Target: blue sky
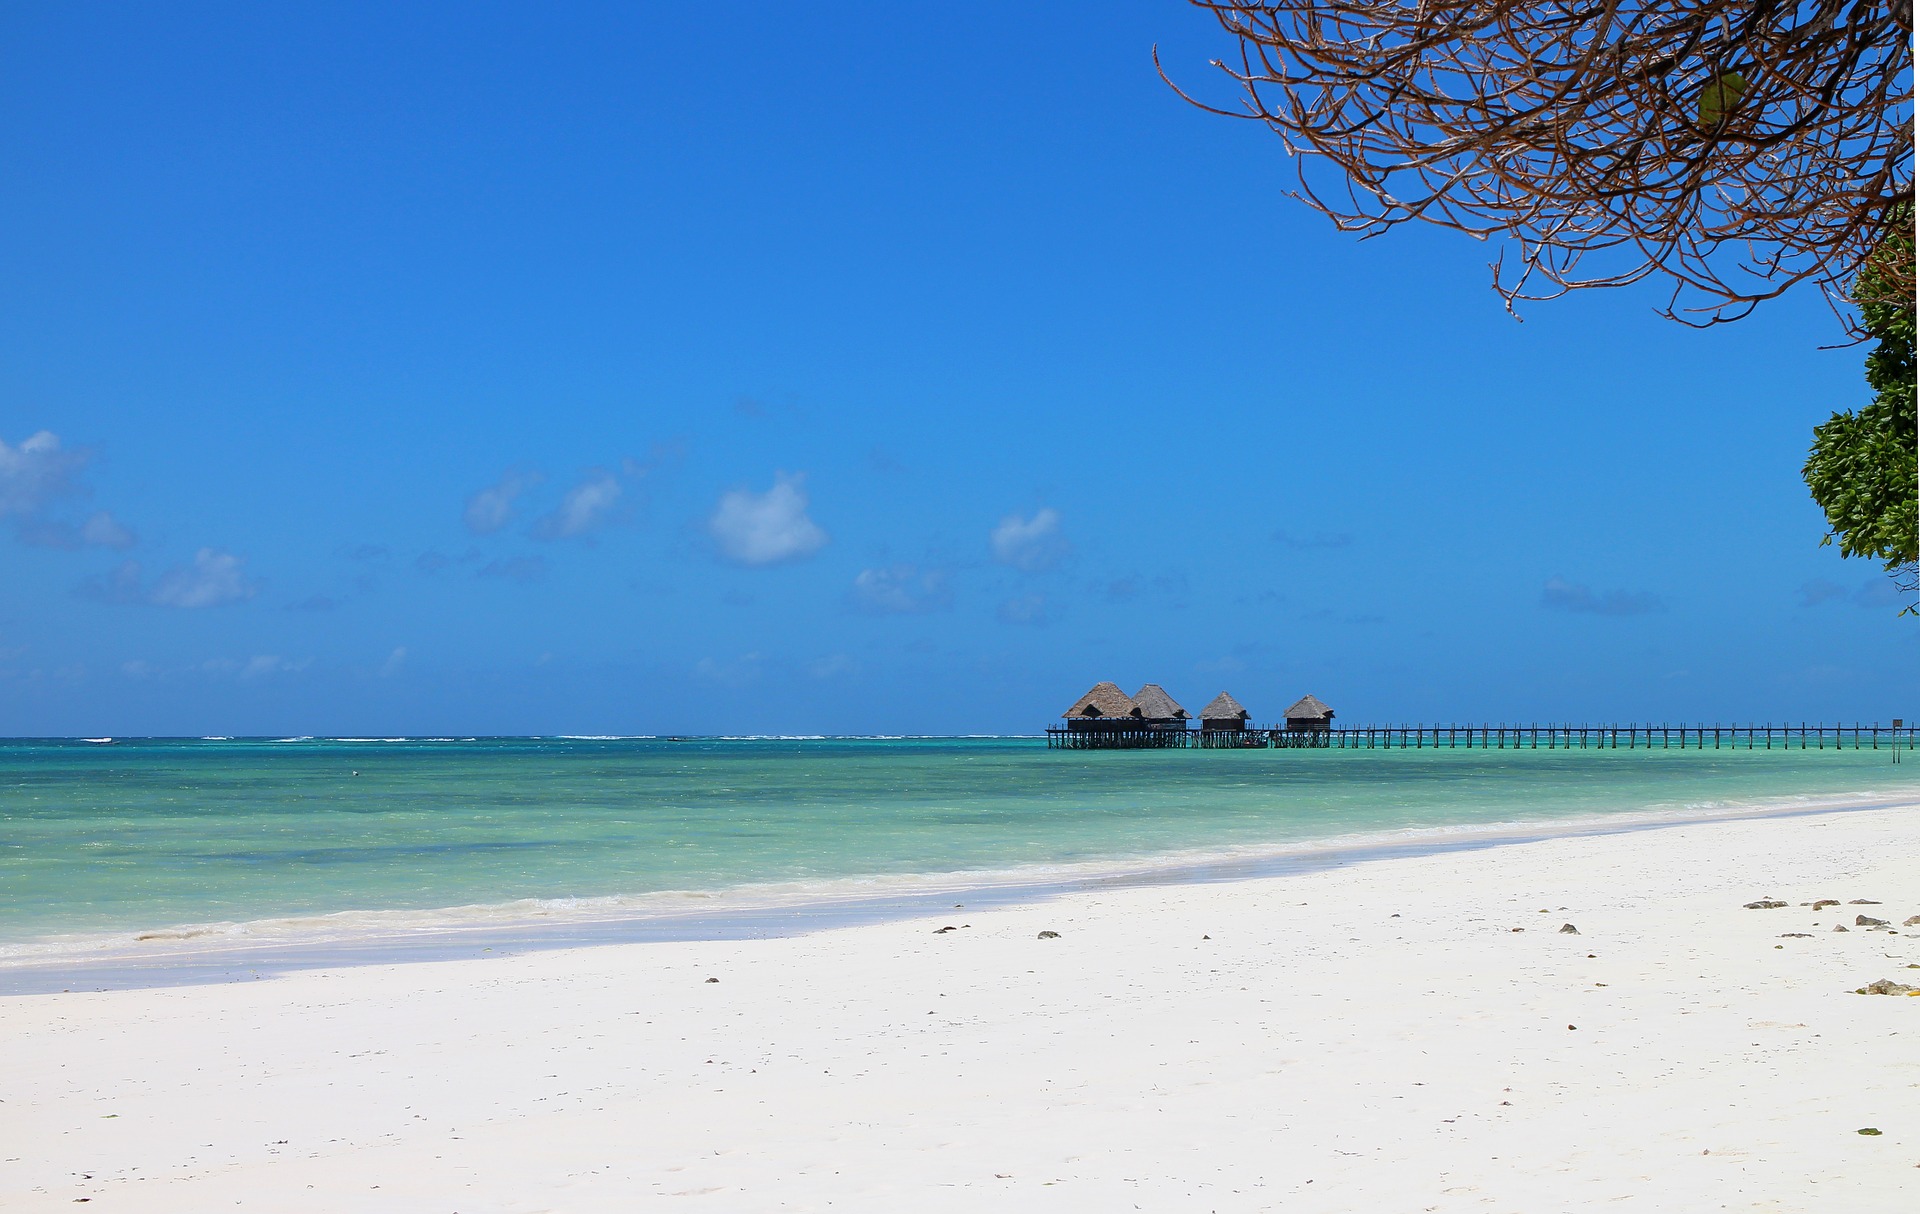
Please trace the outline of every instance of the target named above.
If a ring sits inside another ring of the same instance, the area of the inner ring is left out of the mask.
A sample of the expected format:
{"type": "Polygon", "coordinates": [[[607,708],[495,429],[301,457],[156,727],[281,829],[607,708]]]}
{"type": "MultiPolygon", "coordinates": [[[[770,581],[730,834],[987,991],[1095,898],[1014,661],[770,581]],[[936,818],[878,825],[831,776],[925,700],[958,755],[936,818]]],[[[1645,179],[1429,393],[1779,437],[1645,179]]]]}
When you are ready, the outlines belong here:
{"type": "Polygon", "coordinates": [[[11,735],[526,732],[988,732],[1038,729],[1096,679],[1161,682],[1192,708],[1226,687],[1263,720],[1310,690],[1351,720],[1912,718],[1916,638],[1874,564],[1839,559],[1797,475],[1814,424],[1865,399],[1860,360],[1809,292],[1707,333],[1659,320],[1651,286],[1534,305],[1517,324],[1487,287],[1492,248],[1437,230],[1357,242],[1283,196],[1288,168],[1272,135],[1187,108],[1153,75],[1150,48],[1201,88],[1223,38],[1184,4],[764,5],[748,13],[675,5],[12,6],[0,18],[0,731],[11,735]]]}

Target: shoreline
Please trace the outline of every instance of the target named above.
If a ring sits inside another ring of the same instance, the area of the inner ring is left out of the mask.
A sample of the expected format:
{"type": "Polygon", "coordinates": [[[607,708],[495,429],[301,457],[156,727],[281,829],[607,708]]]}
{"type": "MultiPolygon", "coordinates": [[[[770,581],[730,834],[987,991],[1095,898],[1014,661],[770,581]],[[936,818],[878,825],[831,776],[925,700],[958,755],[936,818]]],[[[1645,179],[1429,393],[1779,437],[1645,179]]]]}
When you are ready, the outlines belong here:
{"type": "Polygon", "coordinates": [[[1367,863],[1704,824],[1920,808],[1907,795],[1878,793],[1786,797],[1770,803],[1588,814],[1568,818],[1364,831],[1279,844],[1178,852],[1120,860],[1033,865],[1017,869],[914,874],[652,894],[506,902],[419,910],[346,911],[232,923],[189,923],[120,931],[60,935],[0,946],[0,998],[76,990],[109,991],[249,981],[312,970],[445,962],[535,952],[648,943],[774,939],[907,919],[948,908],[953,898],[980,909],[1028,906],[1098,890],[1258,881],[1367,863]]]}
{"type": "Polygon", "coordinates": [[[0,999],[0,1206],[29,1212],[89,1208],[171,1214],[217,1209],[520,1212],[628,1208],[675,1198],[715,1211],[1177,1209],[1224,1211],[1531,1210],[1905,1210],[1920,1161],[1920,999],[1854,994],[1880,978],[1919,984],[1920,824],[1911,803],[1894,808],[1788,813],[1414,854],[1242,880],[1093,887],[1039,902],[963,908],[776,938],[629,943],[462,960],[288,972],[270,980],[0,999]]]}

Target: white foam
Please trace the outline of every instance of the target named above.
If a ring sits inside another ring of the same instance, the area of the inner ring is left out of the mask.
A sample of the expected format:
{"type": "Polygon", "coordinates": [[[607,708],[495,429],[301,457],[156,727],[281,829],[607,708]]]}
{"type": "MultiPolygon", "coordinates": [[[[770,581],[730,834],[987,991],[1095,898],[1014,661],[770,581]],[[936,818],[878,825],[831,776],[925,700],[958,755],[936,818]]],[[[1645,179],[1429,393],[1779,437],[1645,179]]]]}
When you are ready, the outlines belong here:
{"type": "Polygon", "coordinates": [[[657,735],[552,735],[552,739],[565,740],[600,741],[653,740],[657,735]]]}
{"type": "Polygon", "coordinates": [[[1745,802],[1709,802],[1571,817],[1348,832],[1311,840],[1190,849],[1129,857],[1025,864],[1002,868],[853,876],[819,880],[747,883],[713,889],[679,889],[620,895],[540,897],[422,909],[364,909],[260,919],[167,925],[134,931],[66,934],[0,946],[0,972],[21,966],[146,960],[238,948],[297,949],[341,943],[400,943],[409,939],[483,929],[537,932],[544,926],[673,920],[687,915],[752,917],[847,903],[879,903],[931,895],[1041,897],[1064,887],[1150,882],[1201,883],[1269,875],[1292,868],[1363,860],[1385,853],[1406,854],[1746,818],[1914,805],[1912,795],[1880,794],[1800,795],[1745,802]]]}

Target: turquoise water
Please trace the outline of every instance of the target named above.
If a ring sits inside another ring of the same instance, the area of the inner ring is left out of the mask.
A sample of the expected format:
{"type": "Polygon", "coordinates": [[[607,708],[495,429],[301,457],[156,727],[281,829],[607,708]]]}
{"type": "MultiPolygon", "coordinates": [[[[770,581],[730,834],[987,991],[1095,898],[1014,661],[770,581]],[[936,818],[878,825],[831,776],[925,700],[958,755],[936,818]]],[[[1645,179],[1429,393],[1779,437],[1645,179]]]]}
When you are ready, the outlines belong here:
{"type": "Polygon", "coordinates": [[[460,741],[184,740],[0,742],[0,947],[52,936],[365,911],[392,911],[780,886],[790,895],[847,888],[849,882],[939,873],[991,874],[1271,848],[1350,835],[1642,813],[1683,815],[1828,797],[1920,796],[1920,761],[1893,765],[1888,751],[1473,750],[1057,752],[1035,739],[729,741],[485,739],[460,741]]]}

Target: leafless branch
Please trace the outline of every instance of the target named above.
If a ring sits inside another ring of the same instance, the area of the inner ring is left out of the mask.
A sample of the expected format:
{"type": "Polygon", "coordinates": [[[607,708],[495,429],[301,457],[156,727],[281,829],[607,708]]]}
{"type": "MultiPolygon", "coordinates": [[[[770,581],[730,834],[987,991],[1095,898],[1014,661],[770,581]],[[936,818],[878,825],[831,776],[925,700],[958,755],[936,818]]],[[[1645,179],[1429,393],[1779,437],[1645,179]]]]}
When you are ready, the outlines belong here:
{"type": "MultiPolygon", "coordinates": [[[[1840,301],[1913,187],[1912,0],[1557,0],[1193,0],[1239,42],[1235,61],[1214,63],[1236,85],[1243,110],[1226,110],[1177,91],[1204,109],[1262,122],[1279,135],[1299,168],[1296,196],[1346,230],[1371,235],[1413,219],[1519,243],[1518,261],[1494,263],[1494,284],[1508,304],[1664,276],[1673,286],[1663,312],[1695,326],[1735,319],[1800,282],[1814,281],[1840,301]]],[[[1889,288],[1913,295],[1912,265],[1889,288]]]]}

